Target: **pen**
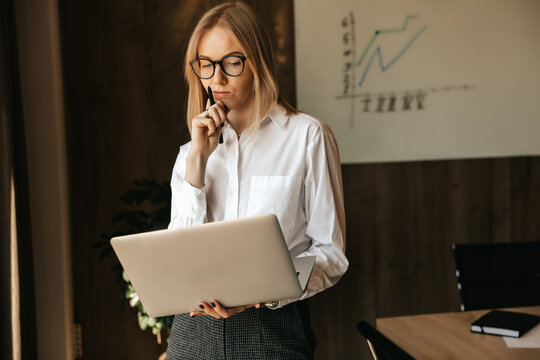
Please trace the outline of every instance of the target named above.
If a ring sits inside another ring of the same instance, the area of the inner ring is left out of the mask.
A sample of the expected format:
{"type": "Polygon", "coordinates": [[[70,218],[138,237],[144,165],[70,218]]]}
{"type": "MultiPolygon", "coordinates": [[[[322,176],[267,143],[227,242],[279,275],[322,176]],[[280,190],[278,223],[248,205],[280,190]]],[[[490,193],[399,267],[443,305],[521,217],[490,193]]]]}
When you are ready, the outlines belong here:
{"type": "MultiPolygon", "coordinates": [[[[215,104],[215,102],[212,91],[210,87],[208,87],[208,93],[210,104],[211,106],[215,104]]],[[[223,142],[223,138],[222,133],[220,134],[219,143],[222,144],[223,142]]],[[[224,124],[223,122],[222,126],[222,128],[224,124]]]]}

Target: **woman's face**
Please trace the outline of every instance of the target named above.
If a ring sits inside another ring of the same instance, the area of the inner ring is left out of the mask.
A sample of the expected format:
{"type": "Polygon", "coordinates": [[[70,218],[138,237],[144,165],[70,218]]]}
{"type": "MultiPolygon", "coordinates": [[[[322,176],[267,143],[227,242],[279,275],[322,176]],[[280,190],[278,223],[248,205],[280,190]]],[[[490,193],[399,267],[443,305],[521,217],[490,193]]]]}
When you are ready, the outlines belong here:
{"type": "MultiPolygon", "coordinates": [[[[210,86],[213,92],[214,98],[222,100],[229,109],[241,112],[252,109],[253,103],[253,89],[254,75],[247,61],[246,60],[244,70],[241,75],[234,77],[226,75],[223,71],[220,65],[216,65],[215,72],[211,78],[207,79],[201,79],[202,86],[206,89],[210,86]]],[[[248,56],[242,52],[235,37],[230,30],[218,25],[216,25],[205,33],[201,38],[198,47],[198,58],[206,58],[214,61],[220,60],[229,55],[235,55],[248,56]]]]}

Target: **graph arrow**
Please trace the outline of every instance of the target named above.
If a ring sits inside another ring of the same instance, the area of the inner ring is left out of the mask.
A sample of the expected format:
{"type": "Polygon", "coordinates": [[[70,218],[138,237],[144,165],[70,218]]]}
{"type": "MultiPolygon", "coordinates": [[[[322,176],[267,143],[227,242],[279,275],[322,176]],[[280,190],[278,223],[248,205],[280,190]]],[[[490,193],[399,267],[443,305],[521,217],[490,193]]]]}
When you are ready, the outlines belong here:
{"type": "Polygon", "coordinates": [[[408,49],[417,38],[420,34],[426,30],[427,26],[424,26],[417,32],[400,52],[386,65],[384,65],[382,55],[382,51],[380,47],[377,47],[373,54],[369,60],[358,84],[359,88],[363,83],[364,82],[372,62],[376,55],[379,57],[379,64],[381,71],[385,71],[393,65],[408,49]]]}
{"type": "Polygon", "coordinates": [[[406,30],[407,28],[408,23],[410,19],[414,19],[419,17],[419,15],[410,15],[405,18],[404,25],[400,28],[392,29],[380,30],[376,30],[369,43],[366,47],[361,56],[356,66],[360,66],[378,35],[383,34],[389,33],[402,32],[406,30]]]}

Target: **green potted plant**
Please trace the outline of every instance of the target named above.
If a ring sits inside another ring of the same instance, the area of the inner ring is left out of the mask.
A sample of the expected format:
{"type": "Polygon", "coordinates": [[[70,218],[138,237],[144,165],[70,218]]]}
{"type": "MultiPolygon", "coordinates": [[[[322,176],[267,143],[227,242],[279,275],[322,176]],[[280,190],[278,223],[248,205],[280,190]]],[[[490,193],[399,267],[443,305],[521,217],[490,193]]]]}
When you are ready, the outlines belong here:
{"type": "MultiPolygon", "coordinates": [[[[160,183],[145,178],[133,181],[133,185],[120,199],[128,208],[114,215],[112,222],[118,227],[115,231],[101,235],[102,240],[96,242],[96,247],[100,249],[100,259],[113,255],[113,250],[110,244],[110,239],[117,236],[162,229],[166,229],[170,220],[171,194],[169,182],[160,183]]],[[[117,279],[123,286],[122,290],[125,297],[129,302],[130,306],[137,309],[138,323],[141,330],[150,329],[157,338],[157,342],[161,344],[162,340],[162,330],[166,333],[168,337],[174,316],[152,317],[147,314],[127,275],[117,259],[112,267],[117,279]]]]}

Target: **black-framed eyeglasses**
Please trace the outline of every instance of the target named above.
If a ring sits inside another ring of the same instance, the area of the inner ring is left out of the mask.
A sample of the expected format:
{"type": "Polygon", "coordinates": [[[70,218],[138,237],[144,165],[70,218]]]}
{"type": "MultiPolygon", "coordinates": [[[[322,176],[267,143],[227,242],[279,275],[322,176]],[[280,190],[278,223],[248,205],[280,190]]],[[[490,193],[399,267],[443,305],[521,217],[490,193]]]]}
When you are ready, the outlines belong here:
{"type": "Polygon", "coordinates": [[[209,79],[214,75],[215,71],[216,65],[220,65],[223,72],[227,75],[233,77],[241,75],[244,72],[246,56],[236,55],[229,55],[219,60],[213,61],[209,59],[203,58],[197,58],[191,61],[190,65],[192,69],[197,76],[202,79],[209,79]]]}

